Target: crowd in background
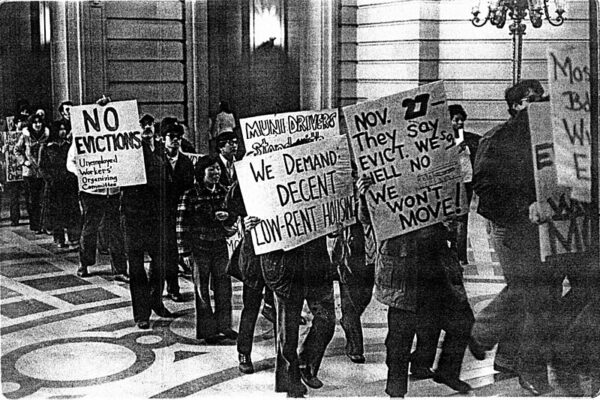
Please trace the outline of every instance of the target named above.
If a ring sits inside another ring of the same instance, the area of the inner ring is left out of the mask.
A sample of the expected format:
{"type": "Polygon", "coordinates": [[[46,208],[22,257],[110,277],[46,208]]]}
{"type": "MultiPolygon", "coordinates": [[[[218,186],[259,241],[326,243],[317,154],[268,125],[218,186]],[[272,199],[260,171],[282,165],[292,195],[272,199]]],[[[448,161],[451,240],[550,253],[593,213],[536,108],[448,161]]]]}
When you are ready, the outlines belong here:
{"type": "MultiPolygon", "coordinates": [[[[42,109],[34,112],[27,102],[20,102],[14,118],[15,130],[21,133],[13,151],[22,166],[23,181],[3,184],[10,199],[10,224],[19,225],[21,192],[25,193],[29,229],[37,234],[52,234],[57,246],[80,251],[79,277],[88,277],[99,251],[109,253],[114,279],[130,284],[134,321],[140,329],[149,329],[152,312],[164,319],[178,316],[166,308],[163,297],[175,302],[185,301],[179,286],[180,274],[193,279],[197,338],[210,345],[237,345],[239,368],[243,373],[253,373],[252,340],[260,309],[276,326],[275,390],[297,398],[324,385],[317,376],[327,347],[333,337],[335,325],[334,281],[339,281],[342,317],[340,322],[346,337],[345,351],[350,363],[366,363],[361,317],[373,296],[387,307],[388,334],[385,342],[388,373],[385,391],[390,397],[404,397],[408,392],[408,377],[433,380],[465,394],[472,388],[459,377],[466,348],[480,361],[496,346],[495,370],[518,376],[520,385],[535,396],[551,391],[548,375],[549,365],[566,395],[583,396],[581,376],[591,376],[593,395],[600,391],[600,355],[598,283],[598,263],[582,253],[540,262],[538,228],[547,218],[536,202],[527,108],[530,103],[547,100],[538,81],[530,80],[513,85],[505,93],[510,119],[482,136],[463,130],[467,114],[461,105],[451,105],[448,110],[455,136],[464,138],[460,152],[471,172],[464,178],[469,204],[475,192],[479,197],[479,213],[490,221],[491,233],[507,285],[487,307],[474,316],[464,285],[461,264],[467,264],[467,215],[380,242],[376,241],[365,196],[374,181],[354,170],[357,224],[288,251],[277,251],[255,256],[249,232],[261,221],[246,211],[233,162],[241,158],[239,126],[227,102],[222,102],[208,133],[210,154],[200,156],[195,165],[186,154],[196,150],[185,138],[187,126],[173,117],[166,116],[159,122],[146,113],[139,120],[147,184],[128,187],[79,191],[70,120],[71,102],[65,101],[59,106],[60,119],[49,124],[42,109]],[[238,333],[232,325],[232,275],[243,282],[242,311],[238,333]],[[312,314],[310,329],[299,347],[299,329],[305,304],[312,314]],[[225,240],[236,233],[238,222],[244,237],[230,257],[225,240]],[[442,330],[444,334],[437,369],[433,369],[442,330]],[[569,294],[562,294],[565,278],[571,284],[569,294]],[[144,262],[146,254],[151,259],[147,268],[144,262]]],[[[98,101],[103,104],[111,100],[104,97],[98,101]]]]}

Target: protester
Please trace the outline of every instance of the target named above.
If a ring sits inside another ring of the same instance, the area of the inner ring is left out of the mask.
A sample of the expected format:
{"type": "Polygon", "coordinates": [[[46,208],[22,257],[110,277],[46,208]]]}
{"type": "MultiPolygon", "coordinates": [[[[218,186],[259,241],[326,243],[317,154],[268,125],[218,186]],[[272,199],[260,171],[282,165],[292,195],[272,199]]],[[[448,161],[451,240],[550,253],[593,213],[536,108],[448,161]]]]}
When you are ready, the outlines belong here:
{"type": "MultiPolygon", "coordinates": [[[[474,163],[480,138],[480,136],[472,132],[464,131],[464,123],[467,119],[467,114],[461,104],[454,104],[449,106],[449,111],[453,130],[455,137],[461,137],[462,141],[459,145],[463,154],[460,155],[466,159],[466,168],[469,172],[463,176],[463,181],[465,185],[465,189],[467,198],[467,207],[469,210],[473,194],[472,181],[472,170],[474,163]]],[[[468,221],[468,211],[458,219],[457,230],[457,245],[458,257],[462,264],[468,264],[467,251],[468,221]]]]}
{"type": "Polygon", "coordinates": [[[217,148],[216,144],[218,136],[225,132],[235,132],[236,126],[236,122],[235,117],[233,113],[230,109],[228,101],[221,101],[219,104],[219,108],[218,112],[210,129],[209,143],[211,151],[216,148],[217,148]]]}
{"type": "Polygon", "coordinates": [[[194,183],[194,167],[192,161],[186,156],[180,152],[180,145],[184,132],[182,125],[177,123],[171,124],[161,123],[161,135],[163,139],[167,164],[167,183],[166,220],[167,218],[166,234],[164,238],[166,250],[166,257],[165,274],[167,290],[167,297],[176,302],[180,302],[184,300],[181,294],[178,279],[178,265],[179,257],[177,245],[176,225],[177,217],[177,211],[179,200],[185,191],[193,187],[194,183]]]}
{"type": "Polygon", "coordinates": [[[545,355],[549,353],[551,340],[550,318],[557,309],[558,296],[562,289],[562,279],[557,279],[556,274],[540,261],[540,252],[538,228],[529,221],[529,207],[536,199],[528,115],[527,110],[530,103],[543,100],[544,89],[538,80],[524,80],[506,90],[505,97],[511,117],[507,122],[486,133],[480,142],[474,167],[473,187],[479,198],[478,213],[492,222],[492,236],[507,285],[484,310],[478,314],[473,330],[474,340],[489,350],[498,342],[494,368],[500,372],[518,373],[520,385],[534,395],[539,395],[550,390],[545,355]]]}
{"type": "MultiPolygon", "coordinates": [[[[417,326],[433,322],[446,333],[437,371],[433,375],[434,381],[444,384],[461,393],[468,393],[472,387],[459,378],[464,351],[466,349],[473,320],[473,314],[468,302],[462,279],[462,270],[455,254],[448,246],[447,241],[450,232],[440,223],[378,243],[378,258],[375,271],[375,295],[378,300],[388,306],[388,334],[385,341],[387,356],[388,375],[386,393],[393,397],[404,397],[408,390],[408,367],[410,359],[410,352],[417,326]]],[[[364,223],[370,223],[370,218],[366,204],[365,194],[373,182],[371,177],[362,176],[357,183],[359,191],[361,204],[359,218],[364,223]]]]}
{"type": "Polygon", "coordinates": [[[142,134],[142,146],[145,172],[147,183],[140,185],[122,187],[121,208],[122,222],[125,238],[125,246],[129,263],[130,283],[130,288],[134,321],[140,329],[150,329],[149,321],[153,310],[159,317],[171,318],[175,315],[165,308],[162,298],[165,278],[166,250],[164,239],[168,232],[167,201],[167,186],[169,162],[165,159],[165,150],[161,143],[155,141],[154,133],[145,122],[149,119],[144,116],[140,121],[140,125],[144,126],[142,134]],[[149,271],[145,271],[144,262],[145,252],[151,259],[149,271]]]}
{"type": "Polygon", "coordinates": [[[180,148],[182,152],[187,153],[196,153],[196,150],[194,146],[189,140],[189,130],[186,123],[183,121],[178,121],[178,124],[182,126],[184,132],[182,137],[181,139],[181,143],[180,148]]]}
{"type": "Polygon", "coordinates": [[[177,225],[177,236],[179,251],[187,267],[193,271],[196,313],[196,338],[205,340],[206,344],[233,344],[239,335],[231,328],[232,320],[232,292],[231,279],[226,272],[228,257],[226,238],[231,233],[228,228],[234,223],[223,205],[227,191],[219,182],[221,171],[217,157],[211,156],[203,156],[197,162],[195,168],[196,183],[194,187],[186,191],[181,198],[178,208],[177,225]],[[214,293],[214,310],[211,304],[209,290],[210,279],[214,293]]]}
{"type": "MultiPolygon", "coordinates": [[[[21,194],[24,190],[24,182],[21,180],[18,181],[6,182],[3,188],[8,195],[10,204],[10,214],[11,226],[18,226],[21,218],[21,194]]],[[[15,125],[15,131],[17,134],[17,139],[15,145],[20,141],[22,135],[22,131],[26,126],[28,118],[26,115],[16,115],[14,123],[15,125]]],[[[17,161],[21,166],[24,160],[24,156],[17,154],[17,161]]],[[[8,146],[5,142],[2,152],[4,156],[9,150],[8,146]]],[[[13,154],[15,153],[13,147],[13,154]]]]}
{"type": "Polygon", "coordinates": [[[18,157],[23,156],[23,179],[24,179],[30,230],[39,234],[44,232],[41,225],[41,217],[42,197],[44,189],[44,182],[39,167],[41,146],[48,140],[49,134],[49,129],[45,124],[43,119],[40,115],[34,114],[29,117],[27,127],[24,128],[21,136],[15,147],[15,153],[18,157]]]}
{"type": "Polygon", "coordinates": [[[236,161],[236,155],[238,148],[238,141],[235,135],[232,131],[227,131],[220,134],[217,138],[217,144],[218,160],[221,170],[220,184],[227,188],[231,187],[236,180],[237,180],[233,163],[236,161]]]}
{"type": "Polygon", "coordinates": [[[58,122],[65,124],[68,128],[69,133],[71,131],[70,110],[73,105],[73,101],[67,100],[60,103],[58,110],[61,117],[57,122],[58,122]]]}
{"type": "MultiPolygon", "coordinates": [[[[365,363],[363,336],[361,317],[372,297],[374,282],[374,275],[376,252],[376,243],[373,229],[371,225],[358,222],[349,227],[343,228],[329,236],[332,240],[332,264],[336,266],[338,271],[342,317],[340,322],[346,337],[345,353],[353,363],[365,363]]],[[[356,182],[357,176],[356,165],[353,165],[353,177],[356,182]]],[[[356,212],[360,205],[357,197],[356,212]]]]}
{"type": "MultiPolygon", "coordinates": [[[[83,222],[80,240],[80,249],[79,253],[80,265],[76,274],[81,277],[86,277],[90,276],[88,268],[96,263],[97,242],[99,226],[102,220],[108,237],[108,243],[111,262],[111,268],[114,280],[129,283],[129,278],[127,271],[127,260],[125,254],[123,234],[120,221],[120,188],[80,189],[79,196],[83,222]]],[[[67,169],[76,176],[79,174],[74,145],[70,146],[67,158],[67,169]]],[[[97,102],[105,104],[110,99],[104,97],[97,102]]]]}
{"type": "Polygon", "coordinates": [[[55,243],[62,249],[69,246],[78,247],[81,233],[81,218],[78,201],[78,187],[77,178],[68,172],[66,165],[67,156],[71,143],[71,138],[68,130],[70,126],[58,120],[53,126],[47,143],[42,147],[40,161],[40,168],[46,181],[46,205],[47,215],[53,234],[55,243]],[[65,243],[65,229],[69,244],[65,243]]]}

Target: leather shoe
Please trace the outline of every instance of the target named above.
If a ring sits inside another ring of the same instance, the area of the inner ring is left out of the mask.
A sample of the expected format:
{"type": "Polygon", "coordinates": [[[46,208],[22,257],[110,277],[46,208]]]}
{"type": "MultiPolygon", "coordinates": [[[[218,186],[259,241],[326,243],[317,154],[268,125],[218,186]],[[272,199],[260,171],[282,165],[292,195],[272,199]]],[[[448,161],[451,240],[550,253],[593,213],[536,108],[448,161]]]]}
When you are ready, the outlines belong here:
{"type": "Polygon", "coordinates": [[[412,367],[411,365],[411,377],[418,380],[425,379],[432,379],[435,375],[434,371],[430,368],[426,367],[412,367]]]}
{"type": "Polygon", "coordinates": [[[484,360],[486,356],[486,351],[485,347],[478,342],[475,338],[471,337],[468,344],[469,349],[475,359],[480,360],[484,360]]]}
{"type": "Polygon", "coordinates": [[[285,397],[292,398],[302,398],[307,394],[308,390],[306,386],[299,382],[299,383],[292,385],[287,391],[287,396],[285,397]]]}
{"type": "Polygon", "coordinates": [[[175,302],[183,302],[185,301],[183,297],[180,293],[168,293],[166,297],[175,302]]]}
{"type": "Polygon", "coordinates": [[[318,389],[322,387],[323,386],[323,382],[315,376],[312,373],[309,368],[310,367],[301,367],[300,369],[300,373],[302,381],[308,386],[314,389],[318,389]]]}
{"type": "Polygon", "coordinates": [[[177,315],[171,312],[165,308],[162,309],[156,310],[153,311],[160,317],[165,318],[175,318],[177,315]]]}
{"type": "Polygon", "coordinates": [[[238,333],[232,329],[227,329],[221,332],[225,337],[225,338],[233,340],[237,340],[238,336],[238,333]]]}
{"type": "Polygon", "coordinates": [[[81,266],[77,269],[76,275],[80,277],[89,277],[90,275],[87,269],[87,267],[81,266]]]}
{"type": "Polygon", "coordinates": [[[348,357],[353,363],[362,364],[366,362],[364,355],[360,354],[347,354],[348,357]]]}
{"type": "Polygon", "coordinates": [[[113,280],[116,281],[122,282],[128,284],[130,281],[129,277],[125,274],[116,274],[115,276],[114,274],[113,280]]]}
{"type": "Polygon", "coordinates": [[[458,378],[452,378],[438,372],[434,374],[433,380],[438,383],[444,384],[456,391],[462,394],[465,394],[472,390],[472,387],[467,383],[463,381],[458,378]]]}
{"type": "Polygon", "coordinates": [[[143,329],[145,330],[150,328],[150,326],[149,321],[141,321],[137,323],[137,325],[139,329],[143,329]]]}
{"type": "Polygon", "coordinates": [[[254,369],[250,356],[242,353],[239,353],[238,357],[239,363],[239,371],[245,374],[250,374],[254,373],[254,369]]]}

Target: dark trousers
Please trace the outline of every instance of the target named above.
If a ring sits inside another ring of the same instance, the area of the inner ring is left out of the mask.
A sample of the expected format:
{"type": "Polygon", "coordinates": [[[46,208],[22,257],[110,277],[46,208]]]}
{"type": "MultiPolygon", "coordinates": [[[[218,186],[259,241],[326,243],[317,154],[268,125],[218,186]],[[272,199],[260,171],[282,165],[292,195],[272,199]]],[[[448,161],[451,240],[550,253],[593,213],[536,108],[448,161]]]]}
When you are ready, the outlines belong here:
{"type": "Polygon", "coordinates": [[[463,307],[448,307],[442,302],[429,302],[425,301],[419,309],[415,312],[389,307],[388,314],[388,333],[385,341],[386,349],[386,363],[388,370],[386,393],[393,397],[403,396],[407,393],[408,385],[408,368],[410,360],[410,353],[414,337],[418,326],[434,323],[436,327],[443,329],[446,333],[438,366],[439,373],[452,378],[459,378],[461,366],[465,350],[468,342],[473,321],[473,314],[469,305],[465,303],[463,307]]]}
{"type": "Polygon", "coordinates": [[[23,190],[23,182],[20,181],[16,182],[7,182],[5,185],[5,189],[8,194],[9,200],[10,220],[14,225],[18,224],[21,217],[20,211],[21,193],[23,190]]]}
{"type": "Polygon", "coordinates": [[[307,366],[316,377],[327,346],[333,337],[335,326],[335,319],[334,292],[332,282],[315,287],[309,287],[293,282],[289,297],[285,298],[275,294],[275,301],[277,312],[277,328],[276,343],[277,355],[275,371],[275,390],[279,392],[291,390],[300,384],[300,366],[307,366]],[[299,355],[297,350],[298,345],[301,312],[305,299],[314,317],[309,332],[304,341],[299,355]]]}
{"type": "Polygon", "coordinates": [[[345,334],[346,340],[346,345],[345,350],[348,355],[364,355],[363,334],[361,320],[361,316],[370,302],[372,297],[374,282],[374,265],[366,267],[371,271],[367,275],[355,278],[351,275],[347,276],[345,283],[340,282],[341,309],[342,315],[340,322],[345,334]]]}
{"type": "Polygon", "coordinates": [[[42,178],[32,177],[24,177],[26,200],[27,198],[27,209],[29,216],[29,222],[30,230],[37,231],[41,229],[41,216],[42,200],[45,184],[44,180],[42,178]]]}
{"type": "Polygon", "coordinates": [[[553,317],[557,312],[562,291],[562,277],[548,264],[543,264],[540,259],[538,229],[535,225],[525,223],[506,227],[493,224],[492,232],[496,250],[507,285],[489,305],[478,314],[473,330],[473,337],[486,346],[491,347],[497,343],[499,345],[496,358],[498,364],[518,370],[527,380],[539,385],[547,384],[547,362],[550,357],[554,332],[550,329],[553,317]]]}
{"type": "Polygon", "coordinates": [[[263,287],[254,288],[245,284],[243,286],[243,308],[241,313],[237,343],[237,347],[238,353],[250,355],[252,350],[254,332],[261,305],[263,298],[263,287]]]}
{"type": "MultiPolygon", "coordinates": [[[[80,197],[83,213],[83,224],[80,242],[80,261],[82,266],[87,267],[95,264],[96,260],[96,248],[98,233],[98,229],[100,222],[104,219],[105,231],[109,238],[109,249],[113,274],[127,274],[127,265],[124,247],[124,238],[120,220],[119,210],[120,204],[119,195],[108,196],[104,195],[92,195],[81,191],[80,197]]],[[[143,229],[152,231],[150,224],[143,229]]]]}
{"type": "Polygon", "coordinates": [[[178,264],[179,258],[176,233],[176,224],[174,220],[169,222],[164,238],[165,244],[166,257],[165,264],[165,276],[167,292],[173,294],[180,294],[179,277],[178,278],[179,269],[178,264]]]}
{"type": "Polygon", "coordinates": [[[134,319],[136,323],[149,320],[152,310],[160,314],[164,309],[162,298],[164,275],[164,248],[161,244],[161,225],[159,219],[147,218],[137,215],[123,215],[123,225],[128,261],[129,261],[130,287],[134,319]],[[152,261],[147,274],[144,265],[144,256],[147,252],[152,261]]]}
{"type": "Polygon", "coordinates": [[[193,243],[193,253],[196,263],[193,273],[195,292],[196,322],[196,337],[200,339],[213,337],[219,333],[231,328],[232,320],[232,286],[230,276],[225,273],[228,260],[228,251],[225,239],[212,242],[203,242],[198,240],[193,243]],[[209,289],[209,279],[212,284],[214,295],[214,310],[211,304],[209,289]]]}

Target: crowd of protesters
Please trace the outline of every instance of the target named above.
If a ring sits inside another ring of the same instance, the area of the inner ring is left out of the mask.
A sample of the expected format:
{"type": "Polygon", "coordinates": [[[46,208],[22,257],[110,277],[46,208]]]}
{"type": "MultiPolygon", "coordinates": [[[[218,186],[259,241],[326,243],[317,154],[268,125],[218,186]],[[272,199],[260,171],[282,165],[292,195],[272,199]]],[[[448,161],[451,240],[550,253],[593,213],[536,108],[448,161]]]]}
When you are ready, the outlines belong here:
{"type": "Polygon", "coordinates": [[[480,361],[496,347],[495,370],[516,376],[520,385],[534,396],[550,392],[549,366],[562,390],[569,396],[583,396],[581,376],[591,377],[592,395],[600,395],[600,314],[598,261],[581,252],[540,261],[538,225],[550,218],[536,201],[528,113],[529,103],[548,100],[538,80],[523,80],[505,91],[510,119],[482,136],[463,130],[467,114],[460,104],[451,105],[448,110],[455,136],[463,139],[459,153],[469,205],[474,193],[479,197],[478,212],[490,222],[491,237],[507,284],[486,308],[474,316],[464,285],[461,264],[467,264],[467,237],[468,215],[377,242],[365,196],[373,182],[368,176],[360,176],[353,165],[357,223],[288,251],[278,250],[257,257],[249,233],[261,220],[247,213],[233,163],[240,158],[238,124],[227,103],[223,101],[209,133],[211,154],[200,156],[195,165],[184,153],[194,151],[192,144],[183,142],[186,125],[169,116],[158,123],[148,113],[140,118],[146,185],[78,192],[75,158],[71,146],[70,101],[60,104],[61,119],[49,125],[40,111],[29,116],[29,106],[21,104],[14,121],[21,134],[14,150],[23,167],[23,186],[11,183],[11,223],[19,224],[18,198],[23,188],[26,194],[30,229],[37,233],[51,232],[58,247],[73,246],[80,250],[79,276],[89,276],[89,267],[95,264],[99,230],[102,225],[115,279],[130,283],[134,323],[141,329],[150,329],[151,312],[164,319],[178,316],[164,307],[163,292],[173,301],[184,301],[178,282],[180,272],[192,274],[197,338],[209,345],[237,345],[240,372],[253,374],[252,341],[260,308],[270,312],[276,335],[275,391],[302,398],[309,387],[317,390],[325,384],[317,377],[325,352],[335,333],[334,281],[338,281],[346,355],[352,363],[366,363],[361,317],[373,296],[387,307],[388,331],[385,344],[388,373],[385,391],[390,397],[403,397],[409,392],[409,379],[432,379],[464,394],[472,390],[470,385],[459,378],[466,348],[480,361]],[[232,325],[232,276],[243,282],[242,309],[238,334],[232,325]],[[301,344],[299,333],[305,303],[312,315],[308,332],[301,344]],[[237,231],[239,222],[243,238],[231,256],[225,241],[237,231]],[[563,280],[568,279],[571,289],[563,295],[563,280]],[[441,346],[437,368],[433,369],[439,342],[441,346]],[[151,258],[148,270],[143,266],[146,253],[151,258]]]}

